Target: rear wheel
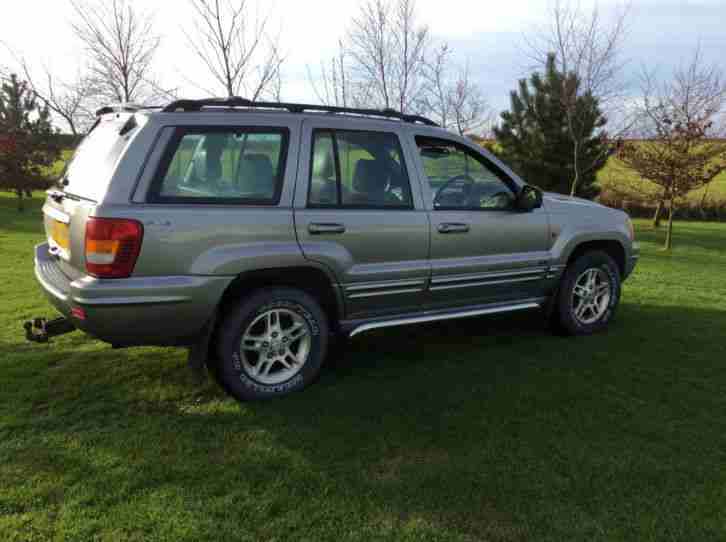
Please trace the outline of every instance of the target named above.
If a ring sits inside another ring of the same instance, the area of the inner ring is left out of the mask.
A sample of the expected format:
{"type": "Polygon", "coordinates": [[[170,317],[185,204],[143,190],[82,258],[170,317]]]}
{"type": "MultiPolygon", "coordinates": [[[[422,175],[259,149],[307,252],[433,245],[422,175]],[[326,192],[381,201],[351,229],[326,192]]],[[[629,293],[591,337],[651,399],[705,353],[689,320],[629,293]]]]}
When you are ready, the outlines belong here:
{"type": "Polygon", "coordinates": [[[613,318],[620,298],[621,282],[618,266],[607,253],[600,251],[591,251],[583,254],[569,265],[563,277],[557,296],[554,317],[556,330],[567,335],[585,335],[594,333],[605,328],[613,318]]]}
{"type": "Polygon", "coordinates": [[[303,389],[318,376],[327,347],[328,329],[327,319],[319,304],[307,293],[291,288],[262,289],[242,301],[226,315],[221,324],[218,348],[218,359],[215,374],[225,389],[239,400],[256,400],[272,398],[303,389]]]}

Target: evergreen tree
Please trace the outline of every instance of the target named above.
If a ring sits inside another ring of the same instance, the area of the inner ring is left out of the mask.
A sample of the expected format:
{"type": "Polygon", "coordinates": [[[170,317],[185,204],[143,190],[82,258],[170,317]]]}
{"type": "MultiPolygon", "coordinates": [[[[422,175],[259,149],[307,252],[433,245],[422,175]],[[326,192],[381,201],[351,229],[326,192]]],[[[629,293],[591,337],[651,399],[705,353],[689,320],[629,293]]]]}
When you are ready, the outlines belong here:
{"type": "Polygon", "coordinates": [[[535,73],[528,80],[520,79],[518,91],[511,91],[511,111],[501,112],[502,125],[494,130],[501,156],[523,179],[545,190],[569,194],[574,173],[574,145],[568,130],[568,121],[564,106],[566,96],[577,96],[572,121],[578,123],[576,133],[587,134],[581,144],[578,160],[582,177],[576,191],[576,195],[587,198],[594,198],[600,192],[594,185],[597,171],[604,166],[610,153],[610,147],[604,129],[607,120],[600,111],[597,99],[591,95],[576,93],[580,83],[575,74],[563,74],[557,70],[554,55],[549,55],[545,74],[535,73]]]}
{"type": "Polygon", "coordinates": [[[52,126],[48,108],[39,106],[27,83],[20,81],[16,75],[11,75],[0,87],[0,189],[17,193],[19,210],[23,211],[23,198],[33,190],[46,188],[51,184],[46,174],[47,168],[52,165],[60,153],[55,130],[52,126]]]}

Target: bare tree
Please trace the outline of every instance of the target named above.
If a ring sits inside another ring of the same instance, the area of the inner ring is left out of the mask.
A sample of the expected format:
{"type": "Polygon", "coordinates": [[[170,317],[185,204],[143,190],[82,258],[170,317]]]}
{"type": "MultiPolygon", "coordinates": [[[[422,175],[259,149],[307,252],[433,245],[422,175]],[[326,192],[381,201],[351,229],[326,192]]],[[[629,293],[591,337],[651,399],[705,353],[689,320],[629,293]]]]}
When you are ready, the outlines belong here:
{"type": "Polygon", "coordinates": [[[94,96],[96,88],[92,80],[88,77],[79,72],[71,82],[62,81],[55,77],[48,68],[44,66],[42,76],[38,78],[34,77],[26,61],[22,59],[21,64],[26,79],[34,95],[55,115],[63,120],[73,135],[82,134],[89,128],[94,119],[93,107],[90,101],[94,96]]]}
{"type": "Polygon", "coordinates": [[[124,102],[146,102],[158,95],[158,85],[152,81],[151,73],[154,56],[161,40],[154,31],[152,15],[135,10],[127,0],[114,0],[99,2],[91,2],[87,0],[71,0],[78,20],[72,24],[75,33],[85,46],[88,54],[89,66],[89,77],[95,88],[95,94],[102,100],[124,102]]]}
{"type": "Polygon", "coordinates": [[[677,68],[671,80],[657,84],[653,73],[646,73],[643,79],[641,117],[643,134],[647,139],[626,142],[620,149],[619,157],[622,162],[637,172],[644,178],[660,186],[665,200],[669,202],[668,228],[664,248],[668,250],[672,247],[673,218],[678,206],[690,191],[701,187],[708,186],[717,175],[726,170],[726,143],[722,138],[724,134],[724,106],[726,102],[726,80],[722,71],[718,67],[705,65],[697,48],[690,62],[677,68]]]}
{"type": "Polygon", "coordinates": [[[348,35],[348,49],[351,59],[351,71],[358,87],[370,89],[370,105],[375,107],[396,108],[402,112],[410,112],[416,109],[421,102],[421,95],[424,84],[423,74],[426,52],[430,42],[428,27],[416,24],[415,0],[396,0],[392,3],[386,0],[368,0],[361,6],[360,13],[353,20],[351,29],[348,35]]]}
{"type": "Polygon", "coordinates": [[[462,67],[455,66],[451,59],[452,51],[447,44],[442,44],[434,50],[430,58],[426,61],[423,73],[425,81],[421,101],[423,111],[434,118],[443,128],[454,130],[462,135],[482,129],[493,120],[492,112],[479,88],[470,77],[470,71],[468,62],[462,67]]]}
{"type": "Polygon", "coordinates": [[[430,58],[426,59],[424,73],[425,84],[422,103],[426,113],[434,118],[440,126],[446,129],[450,127],[452,120],[451,108],[452,104],[452,93],[450,77],[450,69],[452,50],[445,42],[432,51],[430,58]]]}
{"type": "Polygon", "coordinates": [[[479,87],[471,80],[468,62],[456,78],[451,99],[451,109],[458,134],[463,135],[477,131],[487,131],[493,122],[494,115],[479,87]]]}
{"type": "MultiPolygon", "coordinates": [[[[277,39],[270,39],[266,31],[267,19],[251,15],[251,4],[246,0],[189,0],[197,15],[197,21],[193,32],[186,32],[190,47],[202,61],[214,80],[228,97],[243,95],[250,99],[255,100],[264,95],[280,95],[282,57],[277,39]]],[[[211,89],[202,89],[213,94],[217,94],[211,89]]]]}
{"type": "Polygon", "coordinates": [[[577,97],[584,95],[592,95],[611,120],[618,119],[621,126],[610,134],[614,139],[631,125],[622,104],[622,92],[624,87],[621,78],[623,65],[622,51],[627,32],[627,19],[630,12],[630,3],[622,4],[614,8],[609,18],[604,17],[597,6],[589,10],[584,9],[578,4],[573,5],[567,0],[557,0],[551,14],[550,24],[524,40],[530,58],[538,68],[546,67],[547,55],[555,53],[558,70],[567,75],[574,74],[575,78],[564,79],[579,82],[563,89],[563,112],[567,119],[568,131],[573,144],[573,163],[575,164],[570,194],[574,195],[587,164],[583,164],[580,156],[584,140],[589,136],[580,129],[584,124],[578,120],[577,97]]]}
{"type": "Polygon", "coordinates": [[[329,59],[329,62],[321,61],[319,76],[315,78],[308,65],[307,70],[308,80],[317,98],[322,104],[332,106],[347,107],[351,105],[353,91],[351,87],[351,79],[347,62],[346,53],[342,41],[339,41],[339,47],[337,55],[329,59]]]}

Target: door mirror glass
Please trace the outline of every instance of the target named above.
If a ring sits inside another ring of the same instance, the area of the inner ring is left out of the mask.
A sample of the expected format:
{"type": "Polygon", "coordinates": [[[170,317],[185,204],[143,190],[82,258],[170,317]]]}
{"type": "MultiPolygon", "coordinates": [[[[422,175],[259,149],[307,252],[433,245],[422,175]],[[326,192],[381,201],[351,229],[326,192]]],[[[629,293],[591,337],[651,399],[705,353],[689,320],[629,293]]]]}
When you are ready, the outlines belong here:
{"type": "Polygon", "coordinates": [[[525,185],[518,194],[516,201],[516,208],[523,212],[529,212],[542,206],[542,192],[533,186],[529,185],[525,185]]]}

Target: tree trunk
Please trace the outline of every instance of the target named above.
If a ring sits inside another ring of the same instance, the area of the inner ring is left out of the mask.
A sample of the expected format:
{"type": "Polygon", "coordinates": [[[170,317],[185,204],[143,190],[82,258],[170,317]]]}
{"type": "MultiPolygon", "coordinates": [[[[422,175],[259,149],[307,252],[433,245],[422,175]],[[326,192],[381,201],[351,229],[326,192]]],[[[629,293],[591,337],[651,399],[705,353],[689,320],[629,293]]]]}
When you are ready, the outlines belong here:
{"type": "Polygon", "coordinates": [[[673,220],[675,209],[675,202],[671,201],[669,206],[669,210],[667,230],[665,244],[663,250],[670,251],[672,247],[672,240],[673,220]]]}
{"type": "Polygon", "coordinates": [[[24,201],[23,196],[24,198],[24,191],[21,189],[15,190],[18,197],[18,211],[23,213],[24,209],[24,201]]]}
{"type": "Polygon", "coordinates": [[[706,221],[707,217],[705,209],[705,203],[708,195],[708,191],[710,186],[710,182],[705,185],[702,197],[699,204],[699,210],[702,218],[706,221]]]}
{"type": "Polygon", "coordinates": [[[655,213],[653,217],[652,224],[653,228],[656,229],[660,227],[661,217],[664,205],[664,202],[661,198],[658,202],[655,213]]]}
{"type": "Polygon", "coordinates": [[[574,197],[580,181],[579,155],[579,143],[573,135],[574,143],[573,157],[574,159],[574,178],[571,187],[570,197],[574,197]]]}

